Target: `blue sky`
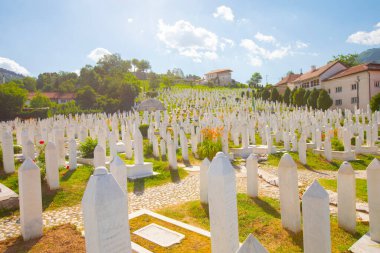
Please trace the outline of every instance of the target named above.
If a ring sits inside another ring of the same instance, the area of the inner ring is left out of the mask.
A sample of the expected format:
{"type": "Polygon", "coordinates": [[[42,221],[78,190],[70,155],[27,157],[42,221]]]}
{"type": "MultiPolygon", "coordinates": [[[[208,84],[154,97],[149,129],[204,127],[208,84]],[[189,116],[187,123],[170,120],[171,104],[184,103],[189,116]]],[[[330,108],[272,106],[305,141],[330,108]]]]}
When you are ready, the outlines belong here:
{"type": "Polygon", "coordinates": [[[137,58],[150,60],[153,71],[161,73],[178,66],[187,74],[201,75],[210,70],[220,68],[232,68],[234,79],[245,82],[252,73],[258,71],[272,83],[276,83],[289,69],[298,72],[302,68],[304,72],[308,71],[311,65],[323,66],[333,55],[358,52],[380,46],[380,1],[346,1],[266,0],[215,1],[195,0],[190,1],[170,0],[135,1],[123,0],[43,0],[1,0],[0,5],[0,67],[6,68],[34,76],[42,72],[61,71],[77,71],[86,64],[95,64],[97,58],[106,53],[119,53],[125,59],[137,58]]]}

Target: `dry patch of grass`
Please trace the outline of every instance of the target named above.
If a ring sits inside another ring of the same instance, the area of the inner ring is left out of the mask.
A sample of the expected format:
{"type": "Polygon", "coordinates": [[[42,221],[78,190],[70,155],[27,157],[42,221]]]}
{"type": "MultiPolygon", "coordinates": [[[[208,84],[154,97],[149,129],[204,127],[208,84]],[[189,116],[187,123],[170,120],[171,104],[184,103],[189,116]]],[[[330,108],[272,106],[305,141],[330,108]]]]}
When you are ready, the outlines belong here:
{"type": "Polygon", "coordinates": [[[66,253],[70,252],[81,253],[85,253],[85,240],[73,225],[66,224],[52,228],[45,231],[43,237],[36,239],[31,240],[24,242],[21,236],[16,238],[13,238],[0,242],[0,252],[13,253],[24,253],[22,252],[37,253],[43,252],[46,253],[66,253]]]}
{"type": "Polygon", "coordinates": [[[131,240],[136,243],[145,248],[153,252],[158,253],[164,252],[167,253],[180,253],[184,252],[189,253],[193,253],[197,252],[202,253],[207,253],[211,251],[211,245],[210,238],[177,226],[145,214],[130,220],[131,236],[131,240]],[[169,247],[163,247],[132,233],[135,231],[152,223],[154,223],[169,229],[185,235],[185,238],[178,244],[173,245],[169,247]]]}

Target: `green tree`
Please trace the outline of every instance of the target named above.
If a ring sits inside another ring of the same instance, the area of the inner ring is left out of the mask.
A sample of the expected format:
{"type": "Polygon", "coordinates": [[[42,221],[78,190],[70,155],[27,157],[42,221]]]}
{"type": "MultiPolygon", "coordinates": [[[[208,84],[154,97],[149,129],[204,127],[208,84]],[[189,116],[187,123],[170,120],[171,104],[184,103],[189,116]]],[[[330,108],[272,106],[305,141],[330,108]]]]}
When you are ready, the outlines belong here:
{"type": "Polygon", "coordinates": [[[11,82],[0,85],[0,120],[10,120],[16,117],[21,111],[27,98],[27,90],[21,88],[16,84],[14,82],[11,82]]]}
{"type": "Polygon", "coordinates": [[[145,60],[141,59],[143,60],[140,60],[137,66],[137,71],[145,72],[150,69],[151,69],[151,65],[150,65],[149,61],[145,60]]]}
{"type": "Polygon", "coordinates": [[[318,91],[315,87],[311,92],[309,97],[307,101],[307,105],[312,108],[315,109],[317,108],[317,102],[319,95],[319,89],[318,91]]]}
{"type": "Polygon", "coordinates": [[[278,91],[277,88],[273,88],[271,91],[270,100],[271,101],[275,102],[280,101],[281,101],[281,96],[278,91]]]}
{"type": "Polygon", "coordinates": [[[78,90],[76,96],[76,101],[80,108],[85,109],[90,109],[95,107],[96,106],[97,98],[97,94],[93,88],[90,86],[88,85],[78,90]]]}
{"type": "Polygon", "coordinates": [[[140,90],[139,85],[139,81],[131,74],[127,74],[124,79],[118,91],[119,95],[120,107],[121,110],[130,110],[134,104],[135,100],[135,99],[138,95],[140,90]]]}
{"type": "Polygon", "coordinates": [[[293,104],[297,106],[303,106],[305,104],[304,101],[304,97],[306,92],[304,88],[298,88],[293,95],[293,104]]]}
{"type": "Polygon", "coordinates": [[[149,83],[149,87],[151,90],[155,90],[159,88],[160,84],[157,74],[156,74],[152,72],[153,73],[149,73],[148,76],[149,83]]]}
{"type": "Polygon", "coordinates": [[[378,93],[378,94],[372,97],[370,101],[370,107],[373,112],[375,111],[379,111],[380,109],[380,93],[378,93]]]}
{"type": "Polygon", "coordinates": [[[51,106],[51,102],[49,98],[48,97],[44,95],[39,92],[37,92],[35,96],[31,99],[30,103],[30,107],[33,108],[38,108],[49,107],[51,106]]]}
{"type": "Polygon", "coordinates": [[[265,88],[266,89],[263,89],[261,96],[262,99],[264,100],[268,100],[270,98],[270,94],[269,89],[265,88]]]}
{"type": "Polygon", "coordinates": [[[171,76],[167,75],[163,75],[161,78],[161,83],[162,83],[164,87],[169,88],[173,86],[173,78],[172,80],[171,76]]]}
{"type": "Polygon", "coordinates": [[[333,59],[329,62],[334,61],[339,61],[348,67],[350,67],[355,66],[360,64],[360,62],[358,60],[358,54],[354,53],[356,54],[345,54],[347,55],[340,54],[336,56],[333,56],[333,59]]]}
{"type": "Polygon", "coordinates": [[[253,73],[251,77],[247,82],[250,88],[251,87],[258,87],[259,83],[261,83],[262,79],[262,77],[260,73],[258,72],[254,72],[256,73],[253,73]]]}
{"type": "Polygon", "coordinates": [[[307,102],[311,92],[310,90],[306,90],[304,96],[303,101],[303,105],[307,106],[308,105],[307,102]]]}
{"type": "Polygon", "coordinates": [[[37,86],[37,82],[35,78],[31,77],[26,77],[22,79],[23,84],[24,88],[28,90],[29,91],[35,91],[37,86]]]}
{"type": "Polygon", "coordinates": [[[138,59],[134,58],[131,60],[132,70],[134,72],[136,72],[138,68],[139,64],[140,63],[138,59]]]}
{"type": "Polygon", "coordinates": [[[97,91],[100,87],[102,83],[102,79],[99,73],[97,73],[91,65],[87,65],[81,69],[80,74],[77,85],[80,88],[82,88],[88,85],[90,86],[97,91]]]}
{"type": "Polygon", "coordinates": [[[283,99],[284,102],[288,105],[290,105],[291,101],[291,96],[290,98],[291,94],[291,91],[289,87],[287,87],[284,94],[283,99]]]}
{"type": "Polygon", "coordinates": [[[323,89],[320,89],[319,95],[317,101],[317,108],[319,109],[326,110],[332,106],[333,102],[333,101],[330,97],[327,91],[323,89]]]}
{"type": "Polygon", "coordinates": [[[290,104],[295,105],[294,98],[295,95],[294,95],[298,89],[296,86],[293,90],[291,90],[290,100],[290,104]]]}

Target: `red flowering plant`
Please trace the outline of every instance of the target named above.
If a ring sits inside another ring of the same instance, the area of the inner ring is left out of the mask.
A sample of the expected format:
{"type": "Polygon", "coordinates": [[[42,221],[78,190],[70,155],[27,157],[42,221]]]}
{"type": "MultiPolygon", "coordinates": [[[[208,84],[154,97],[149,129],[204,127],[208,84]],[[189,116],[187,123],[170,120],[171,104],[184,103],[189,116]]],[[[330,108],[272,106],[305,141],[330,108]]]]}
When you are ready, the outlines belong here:
{"type": "Polygon", "coordinates": [[[198,152],[199,158],[203,160],[206,157],[211,161],[216,154],[217,152],[222,151],[222,142],[221,138],[223,130],[223,127],[218,127],[214,128],[204,128],[201,130],[202,138],[202,142],[198,144],[198,152]]]}
{"type": "Polygon", "coordinates": [[[46,145],[44,140],[40,140],[36,146],[37,156],[37,161],[43,164],[45,163],[45,149],[46,145]]]}

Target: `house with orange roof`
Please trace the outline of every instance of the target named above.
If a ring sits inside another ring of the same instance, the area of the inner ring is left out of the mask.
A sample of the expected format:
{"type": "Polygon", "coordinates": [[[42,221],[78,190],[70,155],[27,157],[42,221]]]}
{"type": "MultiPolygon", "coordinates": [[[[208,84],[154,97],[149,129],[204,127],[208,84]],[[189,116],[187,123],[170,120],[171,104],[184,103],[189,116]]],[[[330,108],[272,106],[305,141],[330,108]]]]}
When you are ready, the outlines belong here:
{"type": "Polygon", "coordinates": [[[300,74],[289,73],[288,75],[284,77],[276,84],[274,86],[278,91],[281,94],[279,95],[284,95],[285,91],[288,86],[291,86],[292,82],[302,75],[300,74]]]}
{"type": "Polygon", "coordinates": [[[334,62],[330,62],[325,65],[318,68],[314,66],[312,66],[309,72],[303,74],[293,81],[289,87],[292,89],[296,87],[298,88],[311,89],[315,89],[313,88],[319,89],[322,87],[321,85],[323,81],[348,68],[345,65],[338,61],[332,61],[334,62]]]}
{"type": "MultiPolygon", "coordinates": [[[[51,92],[41,92],[41,94],[47,97],[53,102],[60,104],[72,101],[75,99],[75,93],[69,93],[51,92]]],[[[34,92],[30,92],[28,95],[27,102],[28,105],[32,99],[38,94],[34,92]]]]}
{"type": "Polygon", "coordinates": [[[321,88],[327,90],[333,101],[333,105],[332,108],[341,108],[353,110],[356,108],[362,109],[366,109],[372,97],[379,93],[380,93],[380,64],[374,63],[366,63],[348,68],[347,68],[326,79],[322,83],[321,88]]]}
{"type": "Polygon", "coordinates": [[[205,78],[205,82],[211,82],[218,86],[227,86],[232,83],[232,79],[231,75],[232,71],[231,69],[217,69],[204,74],[205,78]]]}

